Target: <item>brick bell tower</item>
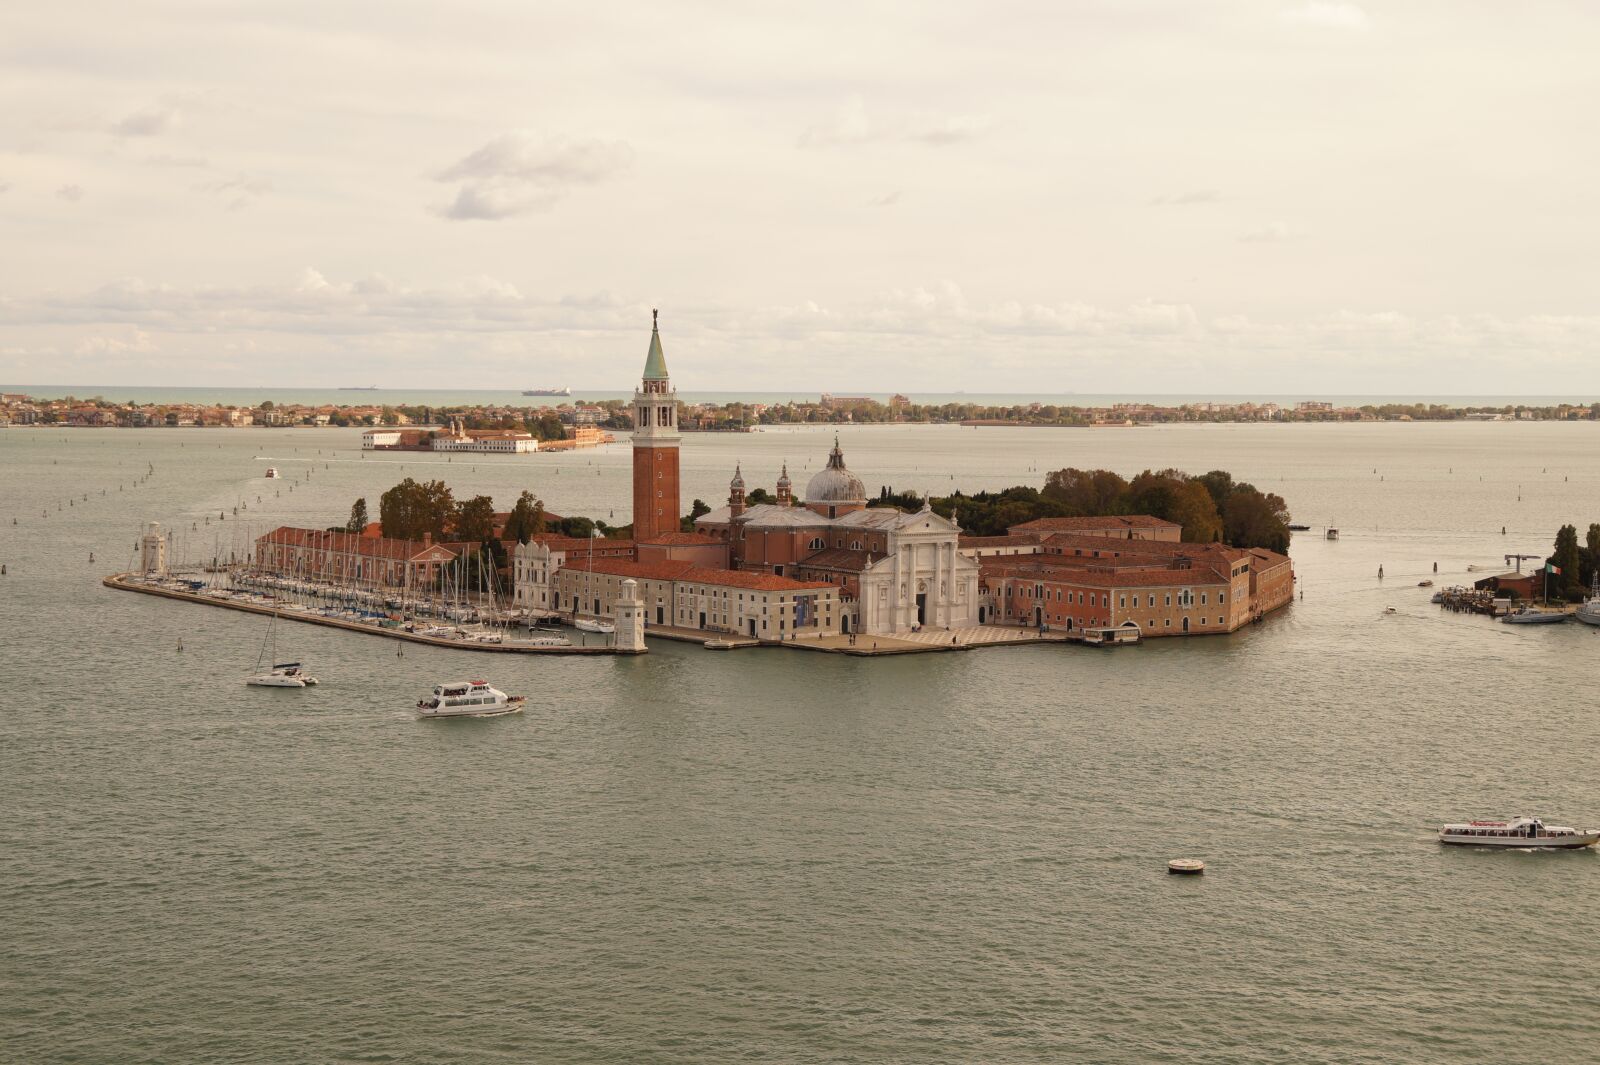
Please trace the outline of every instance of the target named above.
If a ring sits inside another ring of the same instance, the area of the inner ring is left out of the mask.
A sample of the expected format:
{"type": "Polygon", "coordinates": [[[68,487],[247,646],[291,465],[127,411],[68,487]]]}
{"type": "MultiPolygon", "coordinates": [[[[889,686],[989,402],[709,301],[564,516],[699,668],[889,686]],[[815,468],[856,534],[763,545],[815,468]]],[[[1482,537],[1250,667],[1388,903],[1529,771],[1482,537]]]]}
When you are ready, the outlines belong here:
{"type": "Polygon", "coordinates": [[[676,398],[670,382],[659,335],[657,311],[653,310],[652,337],[641,384],[633,399],[633,537],[638,542],[678,531],[680,518],[679,479],[679,451],[680,437],[676,421],[676,398]]]}

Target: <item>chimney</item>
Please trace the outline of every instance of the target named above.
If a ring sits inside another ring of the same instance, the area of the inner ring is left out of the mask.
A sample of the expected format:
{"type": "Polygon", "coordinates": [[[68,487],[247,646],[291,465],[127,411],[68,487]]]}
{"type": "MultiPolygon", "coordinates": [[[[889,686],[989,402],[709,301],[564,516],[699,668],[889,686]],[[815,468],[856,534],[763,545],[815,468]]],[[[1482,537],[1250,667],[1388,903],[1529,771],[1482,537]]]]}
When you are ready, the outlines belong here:
{"type": "Polygon", "coordinates": [[[432,536],[431,532],[425,532],[423,538],[424,548],[432,546],[432,536]]]}

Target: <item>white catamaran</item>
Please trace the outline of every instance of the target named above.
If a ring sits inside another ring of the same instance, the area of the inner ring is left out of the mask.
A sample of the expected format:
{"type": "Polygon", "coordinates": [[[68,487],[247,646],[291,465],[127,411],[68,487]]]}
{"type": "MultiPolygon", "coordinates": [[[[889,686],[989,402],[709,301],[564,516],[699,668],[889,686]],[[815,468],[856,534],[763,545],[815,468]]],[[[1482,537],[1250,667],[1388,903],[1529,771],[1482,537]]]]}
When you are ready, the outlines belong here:
{"type": "Polygon", "coordinates": [[[254,674],[244,682],[251,686],[289,688],[302,688],[319,684],[317,678],[305,673],[299,662],[276,663],[275,628],[278,614],[274,610],[267,635],[257,658],[254,674]],[[264,672],[261,665],[265,659],[270,665],[270,669],[264,672]]]}

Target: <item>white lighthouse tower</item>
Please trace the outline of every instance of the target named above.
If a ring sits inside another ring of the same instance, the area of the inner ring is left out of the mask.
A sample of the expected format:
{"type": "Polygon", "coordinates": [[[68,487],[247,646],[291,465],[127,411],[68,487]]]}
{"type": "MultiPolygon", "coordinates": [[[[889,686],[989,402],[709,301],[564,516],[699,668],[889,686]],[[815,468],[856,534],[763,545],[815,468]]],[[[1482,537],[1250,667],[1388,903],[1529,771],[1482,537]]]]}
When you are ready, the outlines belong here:
{"type": "Polygon", "coordinates": [[[619,651],[630,653],[641,653],[646,650],[644,638],[644,605],[637,595],[638,583],[631,578],[622,581],[620,595],[613,605],[613,620],[614,624],[613,647],[619,651]]]}
{"type": "Polygon", "coordinates": [[[145,574],[165,573],[167,569],[167,539],[158,522],[149,522],[146,527],[146,531],[141,539],[141,572],[145,574]]]}

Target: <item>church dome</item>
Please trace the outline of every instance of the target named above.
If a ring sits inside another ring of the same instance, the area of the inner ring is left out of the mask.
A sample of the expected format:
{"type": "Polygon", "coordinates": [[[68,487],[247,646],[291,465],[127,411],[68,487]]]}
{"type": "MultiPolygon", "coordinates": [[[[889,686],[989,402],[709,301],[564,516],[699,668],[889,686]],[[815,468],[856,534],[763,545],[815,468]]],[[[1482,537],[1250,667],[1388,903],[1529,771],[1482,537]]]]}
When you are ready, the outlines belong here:
{"type": "Polygon", "coordinates": [[[806,490],[805,501],[809,504],[837,504],[848,503],[865,504],[866,496],[863,482],[847,470],[837,438],[829,457],[828,465],[811,478],[806,490]]]}

